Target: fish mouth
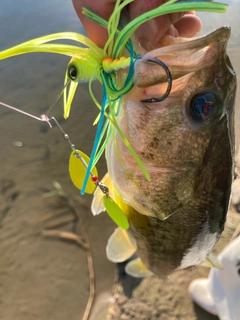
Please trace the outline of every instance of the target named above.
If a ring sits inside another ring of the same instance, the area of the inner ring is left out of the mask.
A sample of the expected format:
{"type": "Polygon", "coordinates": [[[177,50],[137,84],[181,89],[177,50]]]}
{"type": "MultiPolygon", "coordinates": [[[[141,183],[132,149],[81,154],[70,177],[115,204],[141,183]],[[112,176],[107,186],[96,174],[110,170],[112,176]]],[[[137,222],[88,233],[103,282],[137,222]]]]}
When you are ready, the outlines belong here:
{"type": "Polygon", "coordinates": [[[230,36],[231,30],[230,26],[224,26],[214,31],[207,35],[190,39],[181,37],[175,38],[166,35],[168,41],[164,41],[164,46],[146,53],[143,57],[135,62],[134,77],[134,81],[135,85],[141,88],[149,87],[154,85],[166,83],[168,79],[167,75],[164,69],[156,66],[156,64],[152,63],[149,59],[157,59],[163,62],[168,68],[172,76],[173,80],[178,79],[193,72],[197,71],[204,67],[210,66],[215,63],[221,53],[225,53],[227,42],[230,36]],[[145,76],[151,72],[151,77],[145,76]]]}

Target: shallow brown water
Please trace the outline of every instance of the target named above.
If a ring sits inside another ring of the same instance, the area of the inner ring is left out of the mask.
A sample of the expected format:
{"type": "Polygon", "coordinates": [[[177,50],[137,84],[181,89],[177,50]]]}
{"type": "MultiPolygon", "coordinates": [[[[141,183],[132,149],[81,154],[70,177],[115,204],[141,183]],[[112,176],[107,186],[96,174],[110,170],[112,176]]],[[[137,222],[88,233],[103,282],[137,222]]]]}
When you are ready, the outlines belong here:
{"type": "MultiPolygon", "coordinates": [[[[1,167],[0,180],[0,319],[4,320],[37,319],[41,320],[46,319],[82,319],[89,292],[88,270],[85,250],[72,243],[46,238],[35,232],[35,224],[45,213],[52,210],[48,202],[41,197],[43,193],[53,188],[53,181],[57,180],[71,199],[75,197],[81,200],[75,202],[87,231],[93,254],[96,277],[96,294],[106,292],[107,298],[110,295],[114,276],[114,265],[107,260],[105,254],[105,244],[113,229],[113,224],[106,215],[93,219],[90,209],[91,197],[81,197],[70,181],[68,173],[68,160],[71,150],[56,127],[50,130],[47,125],[8,110],[0,106],[0,122],[1,130],[0,145],[1,149],[0,160],[1,167]],[[20,141],[23,147],[16,147],[15,141],[20,141]]],[[[0,62],[0,100],[34,114],[38,116],[46,111],[62,88],[65,71],[69,58],[52,54],[29,54],[0,62]]],[[[25,0],[21,2],[2,0],[0,16],[0,50],[42,35],[70,30],[83,33],[83,30],[70,1],[34,1],[25,0]]],[[[89,97],[87,85],[82,85],[78,90],[70,119],[63,122],[62,113],[62,101],[57,105],[52,113],[61,123],[64,129],[78,148],[90,153],[95,131],[92,125],[97,110],[89,97]]],[[[105,165],[103,160],[99,167],[101,177],[105,172],[105,165]]],[[[62,229],[71,231],[74,226],[70,224],[62,229]]]]}
{"type": "MultiPolygon", "coordinates": [[[[1,168],[0,179],[0,320],[9,320],[82,319],[89,292],[88,273],[86,255],[84,250],[72,243],[47,238],[35,232],[35,224],[47,212],[52,210],[50,204],[41,197],[43,193],[53,188],[52,181],[57,180],[62,186],[69,198],[73,200],[83,219],[92,249],[96,276],[97,303],[93,311],[92,320],[106,320],[106,307],[111,296],[115,266],[105,258],[105,245],[115,226],[104,213],[93,219],[90,210],[91,196],[81,197],[70,181],[68,174],[68,160],[71,150],[56,127],[50,130],[47,125],[8,110],[0,106],[0,123],[1,129],[0,146],[1,150],[0,159],[1,168]],[[22,147],[17,147],[15,141],[22,143],[22,147]]],[[[7,103],[38,115],[45,112],[62,88],[68,58],[51,54],[30,54],[0,61],[0,101],[7,103]]],[[[0,50],[42,35],[64,31],[74,31],[82,33],[83,30],[72,7],[71,1],[57,0],[35,2],[28,0],[17,1],[13,0],[1,0],[0,23],[0,50]]],[[[59,121],[77,147],[89,154],[91,149],[95,131],[91,124],[95,118],[97,111],[89,96],[87,85],[80,85],[68,121],[62,121],[62,102],[59,102],[52,113],[59,121]]],[[[232,35],[229,45],[229,54],[237,74],[240,74],[240,34],[238,24],[240,13],[238,0],[231,0],[229,4],[229,9],[226,15],[204,13],[200,14],[204,24],[203,32],[208,32],[216,27],[229,23],[232,27],[232,35]]],[[[190,279],[199,274],[173,276],[176,283],[174,296],[178,297],[176,304],[188,308],[191,299],[181,300],[181,295],[185,293],[190,279]]],[[[182,310],[170,313],[173,304],[170,304],[164,308],[169,308],[169,319],[188,319],[207,319],[206,315],[201,315],[197,308],[191,308],[191,317],[181,316],[182,310]]],[[[239,92],[236,107],[236,134],[240,135],[239,92]]],[[[100,177],[106,172],[104,158],[99,165],[100,177]]],[[[75,227],[79,230],[79,225],[70,224],[61,228],[70,231],[75,227]]],[[[99,97],[100,88],[96,87],[96,91],[99,97]]],[[[123,302],[131,304],[133,300],[123,302]]],[[[135,308],[138,301],[134,300],[135,308]]]]}

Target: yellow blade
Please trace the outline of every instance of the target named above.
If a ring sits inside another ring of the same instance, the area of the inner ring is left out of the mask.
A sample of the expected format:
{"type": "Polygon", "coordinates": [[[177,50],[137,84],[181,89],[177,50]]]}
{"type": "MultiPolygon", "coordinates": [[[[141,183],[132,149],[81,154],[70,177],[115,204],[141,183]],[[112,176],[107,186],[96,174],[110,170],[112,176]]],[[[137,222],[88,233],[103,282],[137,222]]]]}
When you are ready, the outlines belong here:
{"type": "MultiPolygon", "coordinates": [[[[70,156],[69,165],[69,169],[70,177],[74,185],[80,190],[82,189],[83,184],[86,172],[86,169],[80,159],[75,156],[74,152],[72,152],[70,156]]],[[[89,177],[86,188],[85,192],[89,194],[93,193],[96,187],[96,185],[92,182],[91,177],[90,175],[89,177]]],[[[89,162],[89,157],[84,153],[78,150],[77,151],[81,156],[86,163],[87,165],[89,162]]],[[[98,173],[96,167],[95,167],[90,171],[97,177],[98,177],[98,173]]]]}

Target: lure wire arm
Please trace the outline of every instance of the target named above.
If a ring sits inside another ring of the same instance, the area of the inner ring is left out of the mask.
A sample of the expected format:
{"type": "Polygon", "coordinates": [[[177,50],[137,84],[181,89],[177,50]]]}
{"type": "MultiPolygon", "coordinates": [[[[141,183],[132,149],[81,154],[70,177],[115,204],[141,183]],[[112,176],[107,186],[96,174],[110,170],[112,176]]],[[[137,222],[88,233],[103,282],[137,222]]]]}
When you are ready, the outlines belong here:
{"type": "Polygon", "coordinates": [[[0,106],[1,105],[7,108],[15,111],[22,114],[37,120],[40,121],[47,122],[50,128],[52,128],[51,122],[49,121],[54,119],[55,122],[58,126],[61,131],[62,131],[61,127],[59,127],[59,125],[56,119],[53,116],[50,120],[48,117],[49,112],[51,111],[58,101],[62,95],[64,91],[69,84],[70,83],[70,79],[69,79],[64,86],[60,93],[61,94],[58,94],[56,98],[53,102],[49,108],[47,112],[39,117],[17,108],[9,105],[2,102],[0,102],[0,106]]]}
{"type": "Polygon", "coordinates": [[[37,121],[42,121],[47,122],[50,128],[52,128],[52,126],[47,116],[45,115],[41,115],[41,117],[38,117],[22,110],[9,105],[2,102],[0,102],[0,106],[1,105],[9,109],[11,109],[15,111],[23,114],[34,119],[39,120],[37,121]]]}
{"type": "Polygon", "coordinates": [[[149,58],[151,59],[147,59],[147,61],[155,63],[162,67],[166,73],[167,78],[168,82],[168,86],[166,91],[164,95],[158,98],[153,97],[149,99],[141,100],[141,102],[149,103],[153,103],[160,102],[166,99],[170,93],[172,88],[172,76],[170,71],[166,64],[162,61],[156,58],[149,58]]]}
{"type": "MultiPolygon", "coordinates": [[[[68,134],[66,133],[65,132],[55,117],[48,118],[47,114],[44,114],[39,117],[36,116],[22,110],[9,105],[2,102],[0,102],[0,106],[1,105],[7,108],[23,114],[27,116],[35,119],[39,121],[47,122],[50,128],[52,128],[52,126],[51,121],[55,121],[54,122],[63,135],[64,139],[68,142],[74,154],[82,163],[86,169],[88,169],[88,165],[81,155],[75,147],[75,146],[71,141],[68,134]]],[[[98,178],[90,171],[89,173],[91,177],[92,182],[98,187],[100,188],[102,192],[106,195],[107,198],[110,198],[109,194],[109,190],[107,186],[100,182],[98,178]]],[[[61,94],[57,97],[56,101],[51,105],[54,106],[61,95],[62,91],[61,94]]],[[[65,85],[64,88],[66,87],[65,85]]]]}
{"type": "Polygon", "coordinates": [[[56,104],[64,92],[64,91],[68,86],[71,80],[72,79],[68,79],[68,81],[64,84],[63,88],[59,94],[57,96],[50,106],[47,112],[46,113],[47,116],[56,104]]]}
{"type": "MultiPolygon", "coordinates": [[[[53,120],[63,135],[65,141],[66,140],[68,142],[74,154],[82,163],[86,169],[88,169],[88,165],[81,155],[75,147],[75,146],[71,141],[68,134],[66,133],[65,132],[55,117],[51,117],[49,120],[49,121],[53,120]]],[[[109,194],[109,190],[108,187],[101,182],[99,181],[98,177],[97,177],[90,171],[89,173],[91,177],[92,182],[98,187],[99,187],[101,191],[105,194],[107,198],[110,198],[109,194]]]]}

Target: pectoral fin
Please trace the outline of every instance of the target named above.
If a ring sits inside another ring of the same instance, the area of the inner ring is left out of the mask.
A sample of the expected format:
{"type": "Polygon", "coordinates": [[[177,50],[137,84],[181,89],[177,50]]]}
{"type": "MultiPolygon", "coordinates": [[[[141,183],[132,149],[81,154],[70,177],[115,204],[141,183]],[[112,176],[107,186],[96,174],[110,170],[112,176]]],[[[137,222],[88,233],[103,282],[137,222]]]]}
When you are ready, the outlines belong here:
{"type": "Polygon", "coordinates": [[[218,258],[211,253],[209,253],[205,261],[204,262],[200,264],[202,266],[211,268],[213,267],[221,270],[223,269],[223,265],[222,264],[218,259],[218,258]]]}
{"type": "Polygon", "coordinates": [[[145,266],[142,262],[140,258],[138,258],[131,261],[127,264],[125,268],[125,272],[129,275],[133,277],[144,278],[153,275],[153,273],[145,267],[145,266]]]}
{"type": "MultiPolygon", "coordinates": [[[[103,201],[104,194],[103,193],[100,189],[101,188],[96,188],[92,202],[91,206],[91,210],[93,214],[93,215],[97,215],[104,211],[105,211],[105,209],[103,201]]],[[[101,182],[108,187],[111,192],[111,187],[112,183],[111,181],[108,173],[107,172],[101,181],[101,182]]]]}
{"type": "Polygon", "coordinates": [[[130,258],[135,252],[137,248],[136,242],[134,238],[125,230],[121,228],[116,228],[114,232],[110,237],[107,244],[106,250],[107,258],[111,261],[116,263],[125,261],[126,260],[130,258]]]}

